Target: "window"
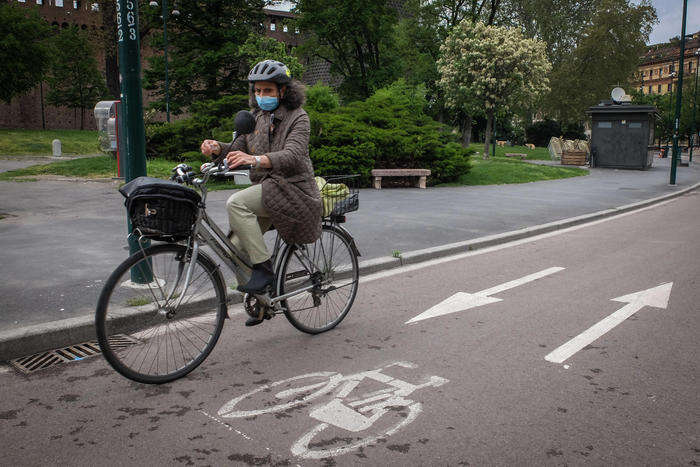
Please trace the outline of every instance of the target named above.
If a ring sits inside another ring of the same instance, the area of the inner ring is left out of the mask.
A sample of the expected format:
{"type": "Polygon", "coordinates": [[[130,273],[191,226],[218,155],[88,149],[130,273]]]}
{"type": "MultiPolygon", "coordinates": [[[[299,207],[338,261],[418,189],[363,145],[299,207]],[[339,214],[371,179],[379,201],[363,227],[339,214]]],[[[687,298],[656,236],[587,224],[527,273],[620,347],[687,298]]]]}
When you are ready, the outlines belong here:
{"type": "Polygon", "coordinates": [[[660,83],[657,87],[657,92],[660,93],[662,92],[662,86],[660,83]]]}
{"type": "Polygon", "coordinates": [[[97,3],[92,3],[91,6],[91,11],[95,12],[99,11],[99,4],[97,3]]]}
{"type": "Polygon", "coordinates": [[[299,34],[300,31],[298,27],[296,27],[295,30],[295,34],[299,34]]]}
{"type": "Polygon", "coordinates": [[[641,122],[630,122],[628,127],[631,129],[633,128],[637,128],[637,129],[642,127],[642,126],[641,122]]]}
{"type": "Polygon", "coordinates": [[[669,83],[667,89],[670,92],[674,91],[673,90],[673,83],[669,83]]]}
{"type": "Polygon", "coordinates": [[[286,32],[284,33],[288,32],[288,27],[285,23],[285,25],[283,25],[283,32],[286,32]]]}
{"type": "Polygon", "coordinates": [[[43,0],[36,0],[36,4],[39,5],[43,5],[43,0]]]}
{"type": "Polygon", "coordinates": [[[662,77],[663,75],[663,70],[661,67],[659,70],[659,77],[662,77]]]}
{"type": "Polygon", "coordinates": [[[57,7],[61,7],[62,9],[63,5],[64,7],[63,0],[55,0],[55,6],[57,7]]]}
{"type": "Polygon", "coordinates": [[[648,89],[648,94],[652,94],[652,86],[649,86],[648,89]]]}
{"type": "Polygon", "coordinates": [[[612,122],[607,121],[609,122],[600,121],[602,122],[598,122],[598,127],[601,128],[612,128],[612,122]]]}
{"type": "Polygon", "coordinates": [[[80,9],[80,1],[78,0],[73,0],[73,8],[76,9],[80,9]]]}
{"type": "Polygon", "coordinates": [[[675,70],[675,64],[671,64],[669,67],[669,72],[674,72],[675,70]]]}
{"type": "Polygon", "coordinates": [[[270,23],[270,29],[271,31],[275,31],[276,29],[276,24],[274,20],[270,23]]]}

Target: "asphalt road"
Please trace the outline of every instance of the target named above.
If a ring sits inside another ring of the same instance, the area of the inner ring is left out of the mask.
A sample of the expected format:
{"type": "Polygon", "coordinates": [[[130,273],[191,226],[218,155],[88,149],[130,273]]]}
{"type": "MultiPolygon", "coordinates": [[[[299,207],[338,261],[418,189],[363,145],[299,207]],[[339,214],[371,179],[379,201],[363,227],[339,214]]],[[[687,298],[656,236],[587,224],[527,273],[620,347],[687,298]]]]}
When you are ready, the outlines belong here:
{"type": "MultiPolygon", "coordinates": [[[[0,272],[0,331],[62,319],[92,314],[103,282],[127,254],[125,250],[126,225],[122,196],[116,191],[117,183],[44,181],[37,183],[0,182],[0,218],[0,242],[3,267],[0,272]]],[[[360,210],[349,215],[347,226],[354,236],[364,259],[390,256],[393,250],[404,252],[510,231],[620,206],[677,191],[700,181],[700,164],[678,170],[678,187],[668,186],[668,159],[656,159],[652,169],[645,171],[594,169],[586,177],[513,185],[439,188],[426,190],[412,189],[361,190],[360,210]]],[[[208,213],[222,226],[227,226],[224,204],[231,192],[220,191],[209,194],[208,213]]]]}
{"type": "Polygon", "coordinates": [[[0,375],[0,437],[5,465],[76,465],[355,465],[696,465],[700,462],[699,317],[700,194],[696,192],[645,210],[508,245],[364,277],[353,310],[337,329],[318,336],[303,335],[279,317],[255,328],[245,328],[239,314],[227,324],[217,347],[204,365],[180,381],[158,387],[135,384],[115,374],[99,356],[24,376],[6,367],[0,375]],[[558,364],[544,358],[609,315],[633,308],[636,312],[558,364]],[[329,379],[335,385],[329,394],[275,411],[279,390],[329,379]],[[461,291],[455,312],[406,323],[461,291]],[[388,389],[394,397],[389,407],[367,401],[367,393],[388,389]],[[317,375],[280,384],[274,382],[310,374],[317,375]],[[642,297],[628,295],[662,286],[642,297]]]}

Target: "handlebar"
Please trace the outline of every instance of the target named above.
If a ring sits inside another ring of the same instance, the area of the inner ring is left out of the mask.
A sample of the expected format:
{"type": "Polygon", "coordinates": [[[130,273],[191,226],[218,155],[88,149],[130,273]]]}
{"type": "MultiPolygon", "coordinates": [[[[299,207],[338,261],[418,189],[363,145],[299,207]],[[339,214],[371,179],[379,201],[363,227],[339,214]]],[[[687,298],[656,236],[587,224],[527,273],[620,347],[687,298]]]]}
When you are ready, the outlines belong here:
{"type": "MultiPolygon", "coordinates": [[[[170,171],[174,173],[170,178],[178,183],[185,184],[191,184],[196,177],[192,167],[186,164],[179,164],[170,171]]],[[[216,161],[202,171],[202,174],[205,175],[205,181],[212,175],[228,172],[230,169],[225,164],[222,157],[221,160],[216,161]]],[[[253,168],[250,164],[245,164],[236,167],[237,170],[248,170],[253,168]]]]}

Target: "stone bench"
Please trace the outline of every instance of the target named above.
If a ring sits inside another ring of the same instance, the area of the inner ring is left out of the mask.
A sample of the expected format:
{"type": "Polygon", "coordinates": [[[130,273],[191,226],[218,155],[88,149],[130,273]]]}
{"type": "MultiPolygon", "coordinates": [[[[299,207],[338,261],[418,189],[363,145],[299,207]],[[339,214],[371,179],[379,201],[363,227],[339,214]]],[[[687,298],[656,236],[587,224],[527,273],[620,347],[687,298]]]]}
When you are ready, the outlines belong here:
{"type": "Polygon", "coordinates": [[[374,189],[381,189],[381,181],[383,177],[418,177],[416,187],[424,189],[426,188],[426,182],[427,178],[432,172],[428,169],[374,169],[370,172],[374,178],[374,189]]]}
{"type": "Polygon", "coordinates": [[[518,157],[522,160],[526,158],[527,156],[527,154],[519,153],[506,153],[505,156],[508,157],[518,157]]]}

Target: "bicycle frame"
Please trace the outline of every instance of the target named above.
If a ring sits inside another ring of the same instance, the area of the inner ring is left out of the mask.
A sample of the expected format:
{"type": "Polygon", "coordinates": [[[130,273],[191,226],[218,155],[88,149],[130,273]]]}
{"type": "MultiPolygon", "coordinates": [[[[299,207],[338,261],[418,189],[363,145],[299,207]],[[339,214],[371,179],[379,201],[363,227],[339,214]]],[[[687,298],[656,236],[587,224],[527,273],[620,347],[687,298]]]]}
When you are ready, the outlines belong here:
{"type": "MultiPolygon", "coordinates": [[[[202,195],[193,232],[189,240],[189,247],[192,252],[189,265],[185,277],[185,286],[179,298],[177,307],[186,295],[193,269],[201,245],[208,245],[215,253],[237,277],[249,279],[251,274],[253,265],[245,259],[245,255],[234,245],[223,231],[206,213],[206,199],[208,191],[206,185],[211,175],[222,170],[220,165],[205,173],[203,178],[192,179],[192,184],[201,190],[202,195]]],[[[308,286],[280,296],[272,298],[265,294],[257,297],[267,306],[271,307],[279,302],[313,289],[315,285],[308,286]]],[[[281,245],[281,238],[277,235],[271,259],[276,271],[278,270],[278,255],[281,245]]],[[[318,265],[306,255],[302,253],[305,258],[318,269],[318,265]]],[[[345,233],[351,238],[345,229],[339,228],[345,233]]],[[[353,240],[351,245],[356,250],[353,240]]]]}

